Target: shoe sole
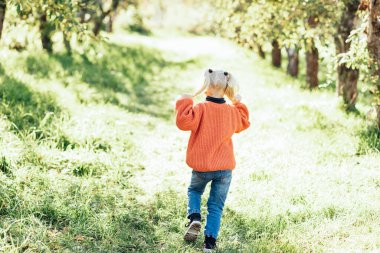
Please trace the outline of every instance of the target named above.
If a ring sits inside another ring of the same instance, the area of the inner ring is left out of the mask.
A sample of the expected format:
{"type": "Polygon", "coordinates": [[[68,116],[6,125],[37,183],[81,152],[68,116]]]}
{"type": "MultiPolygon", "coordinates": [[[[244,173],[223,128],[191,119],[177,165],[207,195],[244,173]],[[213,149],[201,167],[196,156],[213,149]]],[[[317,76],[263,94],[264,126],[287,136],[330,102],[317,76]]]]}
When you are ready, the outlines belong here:
{"type": "Polygon", "coordinates": [[[195,241],[197,238],[201,228],[201,222],[199,221],[193,221],[189,226],[189,227],[184,236],[184,240],[189,241],[187,242],[195,241]]]}

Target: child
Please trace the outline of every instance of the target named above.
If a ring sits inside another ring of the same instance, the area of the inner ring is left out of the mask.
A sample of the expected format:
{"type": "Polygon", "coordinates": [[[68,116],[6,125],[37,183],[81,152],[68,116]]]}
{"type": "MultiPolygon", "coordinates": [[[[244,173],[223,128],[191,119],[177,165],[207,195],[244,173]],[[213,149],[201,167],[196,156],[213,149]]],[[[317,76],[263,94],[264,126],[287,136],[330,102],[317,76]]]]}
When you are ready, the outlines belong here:
{"type": "Polygon", "coordinates": [[[238,133],[250,127],[248,108],[240,102],[241,98],[236,92],[238,87],[236,81],[230,73],[222,71],[215,71],[210,69],[205,72],[205,79],[203,87],[194,96],[190,95],[183,95],[176,103],[176,123],[179,129],[191,132],[187,150],[186,163],[193,169],[191,181],[188,191],[188,218],[190,221],[184,237],[185,241],[195,241],[201,228],[201,197],[208,182],[211,182],[211,186],[210,195],[207,203],[208,211],[206,226],[204,232],[205,237],[204,248],[204,252],[211,252],[216,246],[216,241],[220,226],[222,212],[227,195],[231,180],[232,171],[235,167],[235,162],[232,139],[231,138],[234,133],[238,133]],[[197,104],[193,107],[193,98],[205,90],[206,98],[205,102],[197,104]],[[232,101],[233,105],[228,105],[224,98],[225,94],[232,101]]]}

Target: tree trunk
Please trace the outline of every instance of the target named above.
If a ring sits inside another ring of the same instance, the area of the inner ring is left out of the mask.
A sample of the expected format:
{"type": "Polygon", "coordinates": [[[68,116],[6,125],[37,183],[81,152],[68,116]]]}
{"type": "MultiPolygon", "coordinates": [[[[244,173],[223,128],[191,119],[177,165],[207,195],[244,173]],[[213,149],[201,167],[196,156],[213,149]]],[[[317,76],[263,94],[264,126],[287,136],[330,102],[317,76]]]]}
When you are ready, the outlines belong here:
{"type": "Polygon", "coordinates": [[[92,30],[93,33],[96,37],[100,33],[101,27],[105,18],[108,16],[111,11],[111,9],[110,9],[106,12],[104,11],[103,6],[103,1],[101,0],[97,0],[99,1],[96,1],[98,5],[99,11],[100,9],[100,15],[97,15],[97,13],[94,14],[94,19],[93,17],[94,25],[94,26],[92,30]]]}
{"type": "Polygon", "coordinates": [[[2,33],[3,27],[6,11],[6,4],[5,0],[0,0],[0,40],[2,36],[2,33]]]}
{"type": "Polygon", "coordinates": [[[272,64],[273,66],[278,68],[281,67],[281,50],[279,46],[279,44],[277,40],[273,40],[272,43],[272,64]]]}
{"type": "Polygon", "coordinates": [[[258,45],[258,53],[260,57],[260,58],[265,59],[266,57],[265,52],[263,50],[261,45],[258,45]]]}
{"type": "Polygon", "coordinates": [[[310,89],[314,89],[314,88],[318,87],[319,81],[318,82],[319,57],[319,53],[317,48],[315,46],[313,41],[311,49],[307,50],[306,53],[306,80],[308,84],[310,89]]]}
{"type": "Polygon", "coordinates": [[[63,41],[67,52],[70,56],[72,54],[72,50],[70,40],[71,42],[71,36],[64,32],[63,33],[63,41]]]}
{"type": "Polygon", "coordinates": [[[296,47],[292,48],[288,48],[287,50],[288,58],[287,73],[293,77],[297,77],[299,72],[299,57],[298,48],[294,48],[296,47]]]}
{"type": "Polygon", "coordinates": [[[106,12],[101,11],[103,12],[102,13],[99,17],[95,17],[94,20],[93,34],[96,36],[99,34],[104,20],[110,13],[111,11],[111,9],[106,12]]]}
{"type": "Polygon", "coordinates": [[[117,9],[119,5],[120,0],[113,0],[112,3],[112,10],[109,16],[109,18],[106,29],[107,32],[112,33],[113,31],[113,23],[117,13],[117,9]]]}
{"type": "MultiPolygon", "coordinates": [[[[380,0],[370,0],[369,7],[369,12],[368,35],[368,48],[369,54],[375,65],[374,75],[377,76],[377,88],[380,92],[380,0]]],[[[380,106],[378,103],[377,108],[377,122],[380,130],[380,106]]]]}
{"type": "Polygon", "coordinates": [[[53,44],[51,38],[52,33],[53,29],[53,26],[48,22],[46,14],[45,13],[40,16],[40,23],[39,30],[40,28],[41,37],[42,47],[50,53],[53,51],[53,44]]]}
{"type": "MultiPolygon", "coordinates": [[[[357,89],[357,84],[359,77],[359,70],[350,68],[344,63],[337,66],[337,72],[338,76],[336,89],[338,96],[343,95],[343,100],[345,104],[348,108],[355,108],[356,100],[358,94],[357,89]]],[[[349,36],[355,25],[355,19],[357,8],[359,4],[360,0],[355,0],[350,2],[346,3],[345,8],[338,27],[337,33],[334,39],[335,40],[336,52],[337,55],[348,52],[350,50],[351,42],[346,42],[349,36]]]]}
{"type": "Polygon", "coordinates": [[[109,17],[108,21],[106,25],[106,32],[111,33],[113,33],[113,27],[114,17],[112,13],[109,17]]]}
{"type": "Polygon", "coordinates": [[[350,109],[354,109],[355,107],[357,97],[358,93],[357,89],[357,85],[359,77],[359,70],[357,69],[348,68],[345,64],[341,64],[343,65],[338,66],[338,84],[337,89],[339,88],[340,89],[338,94],[343,95],[343,100],[346,107],[350,109]]]}
{"type": "MultiPolygon", "coordinates": [[[[314,88],[318,87],[319,81],[318,82],[319,60],[319,54],[318,50],[315,45],[314,39],[310,37],[306,45],[306,80],[308,84],[310,89],[314,89],[314,88]]],[[[311,29],[315,29],[317,26],[319,22],[318,16],[316,15],[310,15],[307,20],[307,24],[311,29]]]]}
{"type": "Polygon", "coordinates": [[[81,24],[85,23],[85,18],[86,12],[84,8],[82,7],[81,7],[78,12],[79,21],[81,24]]]}
{"type": "Polygon", "coordinates": [[[94,19],[94,25],[93,30],[92,30],[94,35],[97,36],[98,36],[98,35],[100,32],[101,27],[103,19],[102,19],[98,17],[94,19]]]}
{"type": "Polygon", "coordinates": [[[368,47],[369,53],[371,57],[377,65],[375,74],[379,77],[379,82],[380,80],[380,1],[378,0],[370,0],[369,11],[368,37],[368,47]]]}

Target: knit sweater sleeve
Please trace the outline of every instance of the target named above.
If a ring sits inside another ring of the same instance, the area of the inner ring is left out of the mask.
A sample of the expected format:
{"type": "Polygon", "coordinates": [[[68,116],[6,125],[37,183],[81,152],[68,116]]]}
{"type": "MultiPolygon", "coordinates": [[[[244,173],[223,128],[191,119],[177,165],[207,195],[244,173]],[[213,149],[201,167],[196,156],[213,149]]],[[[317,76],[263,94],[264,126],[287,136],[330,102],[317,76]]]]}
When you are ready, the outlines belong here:
{"type": "Polygon", "coordinates": [[[236,125],[235,132],[238,133],[246,129],[250,126],[249,117],[249,112],[247,106],[242,103],[239,102],[234,104],[235,109],[237,114],[236,121],[236,125]]]}
{"type": "Polygon", "coordinates": [[[179,129],[186,131],[195,131],[198,127],[202,113],[201,108],[199,105],[193,106],[193,100],[190,98],[183,98],[176,101],[176,124],[179,129]]]}

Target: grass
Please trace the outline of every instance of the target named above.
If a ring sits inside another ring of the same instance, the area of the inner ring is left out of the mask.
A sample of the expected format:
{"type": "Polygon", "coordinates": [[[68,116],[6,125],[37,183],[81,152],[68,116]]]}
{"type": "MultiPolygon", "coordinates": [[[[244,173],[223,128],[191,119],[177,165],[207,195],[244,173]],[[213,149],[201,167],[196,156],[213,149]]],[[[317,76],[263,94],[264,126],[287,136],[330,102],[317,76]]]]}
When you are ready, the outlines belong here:
{"type": "Polygon", "coordinates": [[[14,128],[20,131],[30,129],[36,129],[41,123],[45,124],[49,121],[47,115],[52,112],[59,114],[60,112],[59,108],[55,103],[53,96],[49,93],[40,93],[31,91],[26,84],[12,77],[5,75],[2,79],[2,83],[0,87],[1,109],[2,113],[11,121],[14,128]]]}
{"type": "MultiPolygon", "coordinates": [[[[224,40],[209,37],[145,36],[118,33],[110,37],[109,41],[84,50],[78,48],[71,56],[59,51],[50,55],[37,50],[17,52],[1,48],[0,90],[0,252],[199,252],[202,246],[202,238],[194,244],[187,244],[182,239],[186,218],[186,192],[191,172],[184,162],[188,133],[177,130],[174,123],[173,101],[179,93],[195,91],[201,81],[203,69],[220,65],[237,76],[242,85],[242,95],[252,114],[252,127],[247,131],[234,137],[237,163],[224,214],[217,252],[377,252],[380,248],[379,232],[380,184],[378,133],[373,129],[366,127],[366,105],[358,103],[358,113],[348,113],[341,109],[341,105],[330,91],[310,92],[301,88],[301,83],[270,67],[269,63],[260,60],[249,51],[224,40]]],[[[204,197],[202,213],[206,214],[204,197]]]]}
{"type": "Polygon", "coordinates": [[[370,126],[360,131],[359,135],[360,141],[359,143],[358,154],[362,154],[373,151],[380,152],[380,134],[376,126],[370,126]]]}

